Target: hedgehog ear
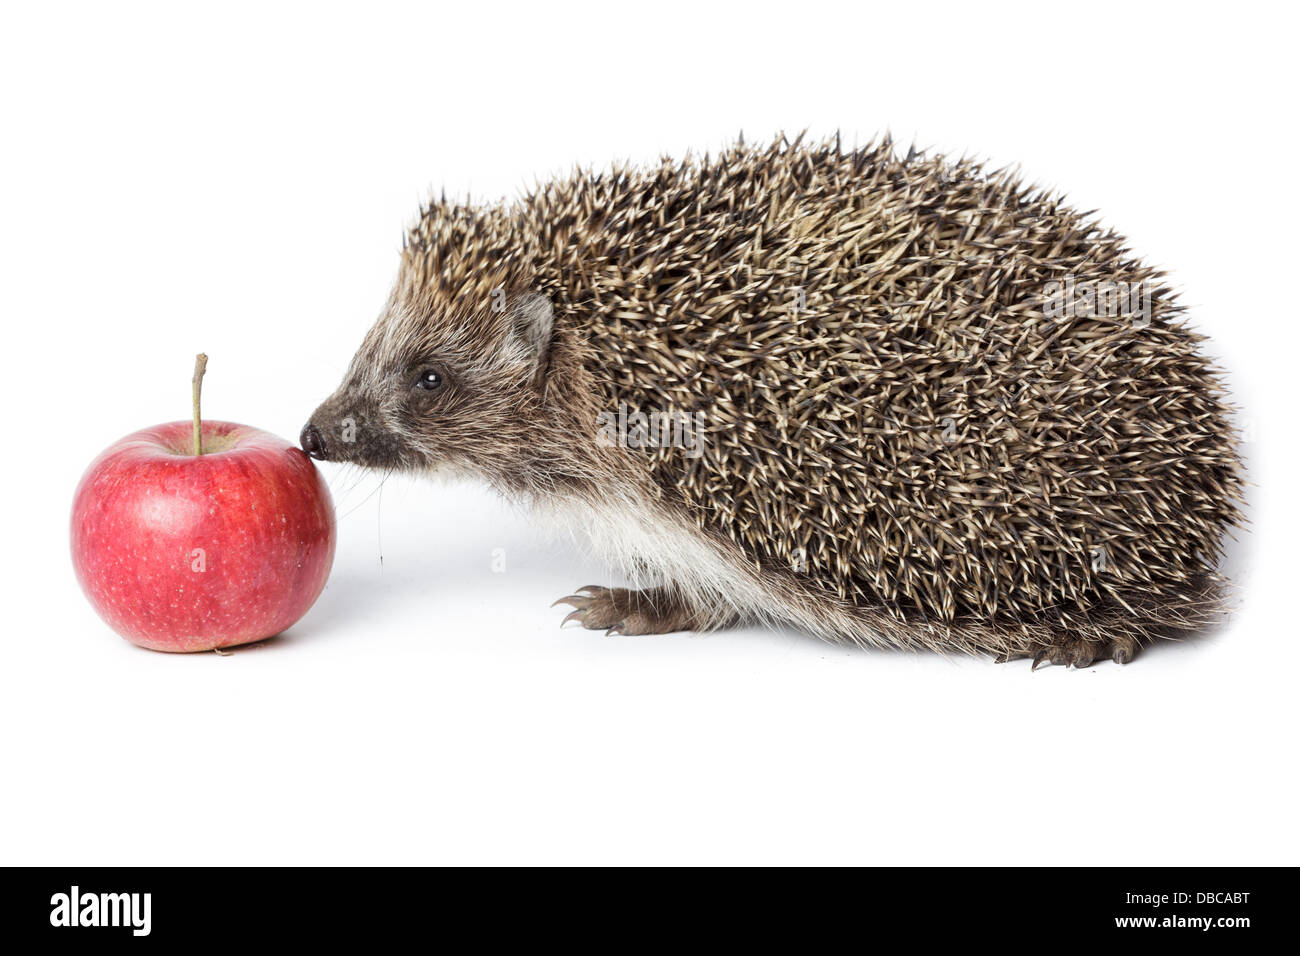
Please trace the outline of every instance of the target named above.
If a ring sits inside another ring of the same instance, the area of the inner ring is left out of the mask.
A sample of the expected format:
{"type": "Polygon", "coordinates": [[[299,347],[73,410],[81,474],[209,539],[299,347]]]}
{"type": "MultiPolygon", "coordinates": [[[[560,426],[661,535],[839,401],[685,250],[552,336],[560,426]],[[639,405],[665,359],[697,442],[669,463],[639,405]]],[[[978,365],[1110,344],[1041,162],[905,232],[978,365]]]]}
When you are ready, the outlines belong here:
{"type": "Polygon", "coordinates": [[[549,347],[554,323],[552,306],[548,297],[532,292],[528,292],[511,297],[507,311],[509,315],[508,349],[518,359],[531,364],[542,365],[549,347]]]}

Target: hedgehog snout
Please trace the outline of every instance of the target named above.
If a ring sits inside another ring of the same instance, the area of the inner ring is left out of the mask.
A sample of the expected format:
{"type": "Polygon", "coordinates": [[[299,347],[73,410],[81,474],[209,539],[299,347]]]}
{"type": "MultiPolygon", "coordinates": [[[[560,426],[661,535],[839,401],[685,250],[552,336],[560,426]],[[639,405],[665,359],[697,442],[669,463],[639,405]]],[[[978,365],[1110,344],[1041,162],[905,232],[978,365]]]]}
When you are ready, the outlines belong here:
{"type": "Polygon", "coordinates": [[[305,453],[316,460],[352,464],[373,468],[399,468],[412,457],[403,437],[389,425],[389,420],[377,403],[362,397],[350,390],[332,396],[312,413],[300,432],[299,443],[305,453]]]}
{"type": "Polygon", "coordinates": [[[318,428],[309,421],[303,428],[300,434],[300,444],[304,452],[314,459],[321,460],[326,460],[327,456],[325,439],[318,428]]]}

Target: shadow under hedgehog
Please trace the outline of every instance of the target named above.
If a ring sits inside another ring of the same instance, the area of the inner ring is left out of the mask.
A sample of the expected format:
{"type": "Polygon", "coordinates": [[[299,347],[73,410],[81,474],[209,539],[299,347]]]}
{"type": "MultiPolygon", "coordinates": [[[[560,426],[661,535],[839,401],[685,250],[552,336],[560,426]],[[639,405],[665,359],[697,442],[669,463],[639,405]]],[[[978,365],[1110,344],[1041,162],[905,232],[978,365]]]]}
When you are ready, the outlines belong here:
{"type": "Polygon", "coordinates": [[[468,473],[580,529],[638,588],[587,587],[563,600],[583,626],[634,634],[715,629],[743,622],[793,625],[829,639],[885,647],[967,651],[1081,667],[1104,657],[1127,663],[1142,643],[1202,628],[1223,612],[1225,583],[1216,572],[1224,530],[1240,522],[1241,469],[1219,373],[1202,354],[1161,274],[1132,255],[1122,238],[1006,172],[911,151],[901,158],[888,140],[844,150],[837,139],[811,146],[781,138],[766,148],[739,143],[717,155],[574,174],[497,205],[430,202],[406,238],[395,288],[335,393],[314,412],[300,439],[312,457],[398,471],[468,473]]]}

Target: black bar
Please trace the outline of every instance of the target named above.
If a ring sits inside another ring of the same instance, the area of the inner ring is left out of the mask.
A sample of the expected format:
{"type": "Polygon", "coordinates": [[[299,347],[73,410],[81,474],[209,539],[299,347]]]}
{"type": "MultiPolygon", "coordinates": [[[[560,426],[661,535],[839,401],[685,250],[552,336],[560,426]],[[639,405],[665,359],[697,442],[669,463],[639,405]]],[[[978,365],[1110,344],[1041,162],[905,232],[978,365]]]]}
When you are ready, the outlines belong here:
{"type": "Polygon", "coordinates": [[[1100,940],[1235,945],[1262,931],[1286,939],[1292,932],[1290,893],[1296,877],[1291,868],[1037,869],[645,870],[605,872],[524,870],[197,868],[36,868],[7,870],[8,893],[0,895],[4,926],[12,932],[96,944],[114,939],[140,945],[180,943],[337,942],[354,933],[372,943],[418,939],[451,941],[459,933],[477,933],[478,942],[498,941],[504,934],[533,933],[536,945],[583,939],[613,945],[661,940],[662,945],[746,939],[811,947],[846,937],[867,945],[898,935],[919,942],[1083,942],[1100,940]]]}

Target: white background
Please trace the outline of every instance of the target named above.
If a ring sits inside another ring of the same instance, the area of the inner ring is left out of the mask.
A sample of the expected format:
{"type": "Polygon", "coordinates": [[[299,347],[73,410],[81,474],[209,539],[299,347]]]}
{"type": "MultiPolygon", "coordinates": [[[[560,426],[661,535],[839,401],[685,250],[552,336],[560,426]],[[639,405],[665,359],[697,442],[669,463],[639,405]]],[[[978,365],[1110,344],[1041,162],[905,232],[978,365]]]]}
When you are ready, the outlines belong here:
{"type": "Polygon", "coordinates": [[[0,315],[3,319],[3,653],[0,657],[0,862],[54,864],[685,862],[1173,864],[1297,863],[1295,457],[1297,214],[1294,13],[1279,3],[1206,12],[1187,5],[900,5],[741,4],[729,9],[660,3],[630,6],[212,6],[6,5],[0,19],[0,315]],[[612,575],[479,489],[349,476],[326,466],[340,512],[339,553],[329,586],[313,610],[283,638],[230,655],[169,656],[136,649],[105,628],[76,589],[67,551],[68,506],[81,471],[104,446],[135,428],[187,416],[192,354],[209,352],[204,413],[292,436],[332,388],[388,292],[403,231],[430,188],[491,199],[573,166],[718,148],[741,129],[754,140],[801,129],[863,141],[888,127],[899,140],[1013,164],[1128,235],[1139,253],[1168,268],[1227,370],[1248,431],[1253,526],[1227,564],[1242,588],[1241,611],[1214,635],[1081,671],[838,648],[789,631],[618,638],[566,627],[552,599],[612,575]]]}

